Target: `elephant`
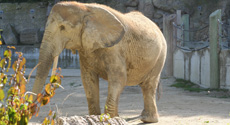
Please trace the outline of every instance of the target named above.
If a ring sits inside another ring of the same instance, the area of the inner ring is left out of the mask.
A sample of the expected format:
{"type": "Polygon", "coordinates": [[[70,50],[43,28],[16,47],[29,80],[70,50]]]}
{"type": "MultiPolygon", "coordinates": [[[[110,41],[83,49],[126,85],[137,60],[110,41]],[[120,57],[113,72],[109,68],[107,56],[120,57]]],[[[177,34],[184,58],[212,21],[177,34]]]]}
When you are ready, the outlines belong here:
{"type": "Polygon", "coordinates": [[[105,113],[109,113],[112,118],[118,116],[118,107],[119,97],[125,86],[134,86],[139,85],[142,89],[144,104],[144,108],[141,114],[141,120],[144,122],[158,122],[159,117],[156,104],[156,92],[160,77],[166,58],[166,54],[167,48],[166,41],[160,29],[156,24],[139,12],[136,11],[124,14],[105,5],[93,3],[84,3],[67,1],[65,2],[60,2],[54,5],[48,17],[42,42],[40,47],[39,58],[39,62],[40,64],[37,69],[34,85],[32,91],[35,93],[40,93],[43,87],[55,57],[59,56],[63,49],[70,49],[74,55],[78,50],[80,63],[81,77],[87,99],[89,114],[92,115],[101,115],[99,96],[99,78],[102,78],[108,81],[108,93],[106,103],[105,113]]]}

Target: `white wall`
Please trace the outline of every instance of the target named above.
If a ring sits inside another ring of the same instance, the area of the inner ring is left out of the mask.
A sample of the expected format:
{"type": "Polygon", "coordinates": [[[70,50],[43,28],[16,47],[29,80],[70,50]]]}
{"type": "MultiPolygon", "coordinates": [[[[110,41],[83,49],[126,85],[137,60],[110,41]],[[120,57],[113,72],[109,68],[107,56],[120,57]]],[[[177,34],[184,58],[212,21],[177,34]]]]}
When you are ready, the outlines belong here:
{"type": "MultiPolygon", "coordinates": [[[[186,52],[182,50],[179,49],[175,50],[174,55],[173,64],[174,62],[173,73],[174,77],[188,80],[203,87],[208,88],[210,87],[210,55],[209,48],[203,50],[191,52],[186,52]]],[[[230,89],[230,50],[222,50],[219,56],[220,72],[220,87],[226,89],[230,89]]]]}

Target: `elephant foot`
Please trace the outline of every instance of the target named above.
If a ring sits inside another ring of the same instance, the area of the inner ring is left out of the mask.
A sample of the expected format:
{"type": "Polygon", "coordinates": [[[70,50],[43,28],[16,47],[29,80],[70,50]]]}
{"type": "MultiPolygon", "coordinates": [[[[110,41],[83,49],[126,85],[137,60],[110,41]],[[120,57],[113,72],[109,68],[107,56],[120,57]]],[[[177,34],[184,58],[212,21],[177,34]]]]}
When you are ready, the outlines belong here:
{"type": "Polygon", "coordinates": [[[111,118],[115,117],[119,117],[118,113],[116,113],[108,112],[106,109],[104,112],[105,114],[109,114],[111,118]]]}
{"type": "Polygon", "coordinates": [[[158,117],[159,117],[157,113],[155,114],[152,113],[148,111],[144,111],[143,109],[141,116],[141,121],[143,121],[145,123],[157,123],[158,121],[158,117]]]}

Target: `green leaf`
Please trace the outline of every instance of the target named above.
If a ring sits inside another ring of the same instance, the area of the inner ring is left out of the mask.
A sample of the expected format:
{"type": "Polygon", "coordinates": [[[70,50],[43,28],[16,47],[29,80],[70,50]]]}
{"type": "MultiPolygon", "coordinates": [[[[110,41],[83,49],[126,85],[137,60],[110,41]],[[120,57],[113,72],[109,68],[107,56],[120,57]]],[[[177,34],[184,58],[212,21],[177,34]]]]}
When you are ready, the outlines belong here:
{"type": "Polygon", "coordinates": [[[19,103],[20,101],[18,97],[15,97],[13,101],[17,107],[18,105],[19,107],[19,103]]]}
{"type": "Polygon", "coordinates": [[[25,118],[25,122],[27,125],[28,121],[28,118],[26,116],[25,118]]]}
{"type": "Polygon", "coordinates": [[[43,122],[44,125],[48,125],[50,122],[50,120],[46,117],[43,122]]]}
{"type": "Polygon", "coordinates": [[[56,117],[56,111],[53,116],[53,119],[57,118],[56,117]]]}
{"type": "Polygon", "coordinates": [[[100,116],[100,122],[103,122],[104,120],[104,114],[103,112],[100,116]]]}
{"type": "Polygon", "coordinates": [[[43,106],[49,103],[50,101],[50,97],[48,96],[44,96],[42,99],[41,106],[43,106]]]}
{"type": "Polygon", "coordinates": [[[30,95],[28,101],[29,103],[33,103],[33,95],[30,95]]]}
{"type": "Polygon", "coordinates": [[[105,107],[106,111],[108,108],[106,104],[105,107]]]}
{"type": "Polygon", "coordinates": [[[0,91],[0,101],[4,99],[5,95],[4,96],[4,92],[1,88],[0,91]]]}
{"type": "Polygon", "coordinates": [[[3,83],[6,84],[8,79],[6,74],[3,78],[3,83]]]}
{"type": "Polygon", "coordinates": [[[6,64],[7,63],[5,58],[3,58],[0,63],[0,68],[4,68],[6,64]]]}
{"type": "Polygon", "coordinates": [[[5,50],[4,55],[4,57],[9,57],[10,54],[9,50],[5,50]]]}
{"type": "Polygon", "coordinates": [[[24,110],[27,110],[28,108],[28,107],[25,103],[24,105],[24,110]]]}
{"type": "Polygon", "coordinates": [[[23,110],[24,106],[23,103],[20,107],[20,110],[23,110]]]}
{"type": "Polygon", "coordinates": [[[27,125],[28,123],[28,118],[24,115],[21,116],[20,125],[27,125]]]}
{"type": "Polygon", "coordinates": [[[28,99],[28,93],[25,97],[26,102],[28,99]]]}
{"type": "Polygon", "coordinates": [[[56,75],[52,75],[54,76],[51,76],[50,81],[50,83],[55,83],[58,79],[58,77],[56,75]]]}
{"type": "Polygon", "coordinates": [[[17,112],[15,115],[15,117],[16,121],[20,121],[21,120],[21,116],[20,113],[17,112]]]}
{"type": "Polygon", "coordinates": [[[9,61],[8,59],[8,64],[6,72],[8,72],[11,65],[11,59],[12,58],[8,57],[9,61]]]}

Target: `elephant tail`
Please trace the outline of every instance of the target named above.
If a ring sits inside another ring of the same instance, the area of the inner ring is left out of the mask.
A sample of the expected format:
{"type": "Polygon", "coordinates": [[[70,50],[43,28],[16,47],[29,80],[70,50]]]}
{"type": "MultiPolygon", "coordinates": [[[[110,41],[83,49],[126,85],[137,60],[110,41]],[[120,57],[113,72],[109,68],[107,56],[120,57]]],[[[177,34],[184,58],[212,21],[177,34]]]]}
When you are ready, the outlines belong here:
{"type": "Polygon", "coordinates": [[[161,81],[159,81],[157,88],[157,100],[159,101],[161,97],[162,93],[162,88],[161,81]]]}

